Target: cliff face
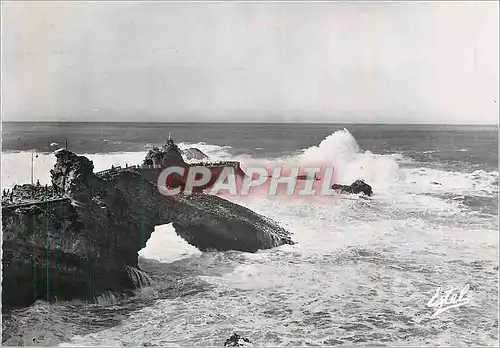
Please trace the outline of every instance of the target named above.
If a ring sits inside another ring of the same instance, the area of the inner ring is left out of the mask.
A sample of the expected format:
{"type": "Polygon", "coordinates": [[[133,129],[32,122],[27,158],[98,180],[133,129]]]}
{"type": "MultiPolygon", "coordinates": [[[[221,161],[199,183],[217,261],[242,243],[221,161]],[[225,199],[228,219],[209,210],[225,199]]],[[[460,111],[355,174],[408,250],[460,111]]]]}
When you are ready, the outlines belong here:
{"type": "Polygon", "coordinates": [[[120,171],[103,179],[93,174],[93,163],[86,158],[65,150],[56,152],[57,162],[52,171],[52,189],[57,196],[66,198],[35,205],[13,206],[5,205],[2,209],[3,243],[3,306],[27,306],[37,299],[51,300],[76,298],[91,299],[104,291],[120,291],[133,288],[134,284],[129,277],[126,266],[137,267],[137,252],[145,246],[155,226],[172,223],[178,235],[201,250],[238,250],[252,252],[285,244],[293,244],[289,233],[270,220],[243,207],[215,196],[203,195],[166,197],[160,194],[155,183],[149,181],[146,176],[136,171],[120,171]]]}

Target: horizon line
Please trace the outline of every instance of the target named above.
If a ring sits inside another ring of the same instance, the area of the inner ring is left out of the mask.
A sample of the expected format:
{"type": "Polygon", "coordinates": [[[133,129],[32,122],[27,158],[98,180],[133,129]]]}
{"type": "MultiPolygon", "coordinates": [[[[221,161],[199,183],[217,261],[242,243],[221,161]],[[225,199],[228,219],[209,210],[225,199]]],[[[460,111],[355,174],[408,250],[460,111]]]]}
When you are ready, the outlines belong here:
{"type": "Polygon", "coordinates": [[[391,123],[383,122],[338,122],[252,122],[246,121],[242,122],[234,121],[210,121],[206,122],[198,121],[72,121],[66,120],[62,121],[48,120],[39,121],[27,120],[22,120],[10,121],[2,120],[1,123],[90,123],[94,123],[96,124],[101,123],[106,124],[104,123],[143,124],[298,124],[296,125],[324,124],[369,125],[431,125],[454,126],[499,126],[499,123],[424,123],[411,123],[389,122],[391,123]]]}

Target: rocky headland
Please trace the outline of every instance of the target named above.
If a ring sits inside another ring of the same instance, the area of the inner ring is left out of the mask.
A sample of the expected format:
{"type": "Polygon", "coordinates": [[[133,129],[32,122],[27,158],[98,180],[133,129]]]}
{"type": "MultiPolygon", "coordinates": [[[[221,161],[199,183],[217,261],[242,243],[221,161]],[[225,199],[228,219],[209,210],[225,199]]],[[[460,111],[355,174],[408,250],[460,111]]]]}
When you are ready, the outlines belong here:
{"type": "Polygon", "coordinates": [[[51,172],[52,186],[24,185],[15,187],[2,202],[3,256],[2,302],[4,309],[29,305],[38,299],[50,301],[57,299],[63,300],[76,298],[92,300],[105,291],[122,292],[137,286],[129,270],[138,268],[138,251],[145,247],[146,243],[156,226],[171,223],[179,236],[202,251],[215,250],[236,250],[248,252],[271,248],[285,244],[294,244],[289,233],[275,222],[246,208],[218,197],[204,194],[168,196],[161,195],[154,181],[139,167],[133,167],[100,175],[94,173],[93,163],[85,157],[77,155],[65,149],[60,149],[55,154],[57,161],[51,172]]]}

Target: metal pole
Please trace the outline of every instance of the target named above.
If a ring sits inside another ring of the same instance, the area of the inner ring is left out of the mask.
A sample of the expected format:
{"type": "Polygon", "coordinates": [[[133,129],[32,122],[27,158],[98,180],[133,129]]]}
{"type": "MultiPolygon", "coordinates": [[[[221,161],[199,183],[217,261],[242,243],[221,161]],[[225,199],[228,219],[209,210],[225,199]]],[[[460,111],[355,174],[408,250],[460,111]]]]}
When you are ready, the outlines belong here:
{"type": "Polygon", "coordinates": [[[31,161],[31,183],[33,186],[34,174],[34,153],[32,150],[31,161]]]}

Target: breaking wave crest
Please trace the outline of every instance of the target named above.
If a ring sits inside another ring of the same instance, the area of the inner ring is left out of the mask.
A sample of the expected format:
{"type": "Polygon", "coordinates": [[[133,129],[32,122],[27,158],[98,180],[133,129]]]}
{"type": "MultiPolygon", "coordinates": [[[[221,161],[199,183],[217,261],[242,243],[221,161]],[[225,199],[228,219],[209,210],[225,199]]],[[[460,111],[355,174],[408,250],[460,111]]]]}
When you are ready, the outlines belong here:
{"type": "Polygon", "coordinates": [[[433,169],[424,166],[418,167],[418,163],[410,161],[401,154],[396,153],[388,155],[383,155],[361,150],[355,138],[346,128],[335,132],[328,136],[316,146],[312,146],[303,150],[299,155],[284,159],[289,163],[334,165],[337,181],[342,184],[349,184],[358,179],[362,179],[380,190],[392,187],[400,192],[416,193],[437,192],[448,192],[486,196],[498,196],[498,184],[499,172],[479,170],[469,173],[433,169]],[[412,163],[412,168],[404,168],[399,165],[412,163]]]}
{"type": "Polygon", "coordinates": [[[400,175],[399,166],[397,161],[398,155],[380,155],[374,154],[369,151],[362,151],[353,135],[346,128],[335,132],[327,137],[317,146],[313,146],[306,149],[296,157],[297,161],[302,164],[312,163],[328,165],[334,165],[337,181],[342,184],[349,184],[358,179],[362,179],[370,184],[379,186],[399,180],[400,175]]]}

